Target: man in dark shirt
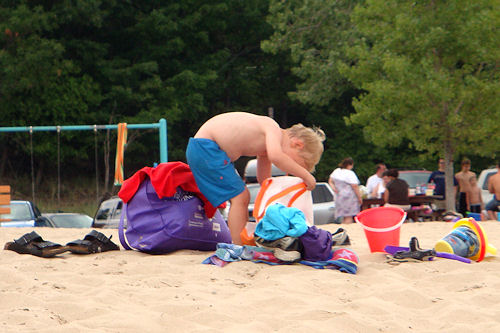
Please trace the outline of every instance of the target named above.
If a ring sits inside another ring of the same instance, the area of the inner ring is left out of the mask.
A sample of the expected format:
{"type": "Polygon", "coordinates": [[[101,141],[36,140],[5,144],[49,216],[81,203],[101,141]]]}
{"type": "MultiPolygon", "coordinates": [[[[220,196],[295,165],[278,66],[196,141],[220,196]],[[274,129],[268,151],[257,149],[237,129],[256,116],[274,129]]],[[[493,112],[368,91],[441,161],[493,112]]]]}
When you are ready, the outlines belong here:
{"type": "MultiPolygon", "coordinates": [[[[442,196],[442,199],[437,199],[433,202],[436,206],[437,210],[446,210],[445,193],[445,163],[444,159],[440,158],[439,163],[438,170],[432,172],[429,178],[428,183],[435,183],[434,193],[432,193],[436,196],[442,196]]],[[[455,177],[453,177],[454,187],[454,198],[457,190],[458,183],[455,177]]]]}
{"type": "Polygon", "coordinates": [[[391,179],[386,186],[386,190],[384,193],[384,200],[386,203],[386,205],[397,206],[405,210],[410,209],[409,194],[409,186],[406,181],[398,178],[399,172],[395,169],[390,169],[383,174],[391,179]]]}

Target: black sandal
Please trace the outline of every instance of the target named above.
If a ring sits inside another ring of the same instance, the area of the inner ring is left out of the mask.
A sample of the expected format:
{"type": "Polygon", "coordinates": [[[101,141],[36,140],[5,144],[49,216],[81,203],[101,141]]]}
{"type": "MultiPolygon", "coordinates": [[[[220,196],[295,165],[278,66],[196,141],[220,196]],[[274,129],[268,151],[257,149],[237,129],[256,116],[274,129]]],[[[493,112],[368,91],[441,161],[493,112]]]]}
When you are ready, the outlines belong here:
{"type": "Polygon", "coordinates": [[[108,237],[97,231],[93,230],[85,236],[83,240],[77,240],[67,243],[68,250],[75,254],[88,254],[104,252],[109,251],[120,250],[118,245],[117,245],[110,240],[112,236],[108,237]]]}
{"type": "Polygon", "coordinates": [[[427,261],[436,256],[436,252],[434,249],[428,250],[424,250],[419,247],[419,243],[417,237],[412,237],[409,243],[409,251],[397,251],[392,255],[393,259],[400,261],[427,261]]]}
{"type": "Polygon", "coordinates": [[[58,254],[65,252],[69,250],[68,248],[59,244],[48,241],[46,241],[34,231],[30,232],[32,233],[28,233],[13,242],[7,242],[4,247],[4,250],[10,250],[16,252],[20,254],[30,254],[41,257],[48,258],[53,257],[58,254]]]}

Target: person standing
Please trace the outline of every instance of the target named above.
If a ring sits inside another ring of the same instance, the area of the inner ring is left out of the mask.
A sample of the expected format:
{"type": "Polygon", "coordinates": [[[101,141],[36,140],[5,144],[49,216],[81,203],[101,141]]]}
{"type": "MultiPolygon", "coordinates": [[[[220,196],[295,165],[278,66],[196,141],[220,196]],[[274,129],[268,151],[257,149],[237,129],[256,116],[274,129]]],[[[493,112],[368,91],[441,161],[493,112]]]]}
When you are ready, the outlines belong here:
{"type": "Polygon", "coordinates": [[[463,158],[461,165],[461,171],[455,174],[455,177],[458,182],[459,187],[458,202],[458,212],[462,214],[465,218],[467,211],[470,211],[470,207],[468,204],[469,201],[468,194],[471,190],[470,179],[476,176],[475,172],[470,171],[471,166],[471,162],[468,158],[463,158]]]}
{"type": "Polygon", "coordinates": [[[367,181],[366,186],[368,193],[368,197],[371,198],[376,198],[377,196],[377,190],[379,186],[379,184],[383,183],[382,175],[386,169],[386,165],[382,163],[378,163],[376,167],[376,173],[369,177],[367,181]]]}
{"type": "MultiPolygon", "coordinates": [[[[429,178],[428,183],[434,183],[435,185],[433,194],[442,198],[436,199],[434,203],[436,207],[436,210],[441,211],[446,210],[445,189],[445,160],[442,158],[440,158],[438,164],[438,170],[433,171],[429,178]]],[[[456,196],[456,192],[458,183],[456,178],[453,176],[454,188],[454,197],[456,196]]]]}
{"type": "Polygon", "coordinates": [[[360,211],[360,207],[362,203],[362,197],[359,188],[359,179],[353,170],[354,162],[352,158],[346,157],[332,173],[329,178],[329,183],[335,194],[335,204],[337,217],[343,217],[342,223],[348,224],[353,222],[353,217],[357,215],[360,211]]]}
{"type": "Polygon", "coordinates": [[[496,215],[499,211],[500,201],[500,161],[498,161],[497,166],[497,173],[491,176],[488,181],[488,188],[489,192],[494,194],[493,199],[487,204],[485,208],[487,211],[489,219],[498,220],[496,215]]]}

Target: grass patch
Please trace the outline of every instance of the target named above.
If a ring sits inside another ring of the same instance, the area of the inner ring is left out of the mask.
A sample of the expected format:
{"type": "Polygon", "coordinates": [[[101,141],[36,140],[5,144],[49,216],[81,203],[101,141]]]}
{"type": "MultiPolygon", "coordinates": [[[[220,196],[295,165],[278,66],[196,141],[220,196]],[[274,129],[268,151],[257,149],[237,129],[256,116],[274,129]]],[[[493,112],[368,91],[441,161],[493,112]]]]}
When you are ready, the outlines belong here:
{"type": "MultiPolygon", "coordinates": [[[[40,185],[35,186],[35,203],[42,213],[55,212],[61,212],[82,213],[93,217],[98,207],[98,204],[106,191],[100,183],[99,186],[99,197],[96,193],[96,189],[95,178],[80,176],[72,178],[71,181],[63,179],[60,185],[60,199],[58,199],[58,188],[57,179],[45,178],[40,182],[40,185]]],[[[12,200],[29,200],[33,202],[31,177],[26,176],[8,180],[2,179],[0,184],[11,185],[11,196],[12,200]]],[[[118,191],[119,187],[113,186],[110,192],[115,195],[118,191]]]]}

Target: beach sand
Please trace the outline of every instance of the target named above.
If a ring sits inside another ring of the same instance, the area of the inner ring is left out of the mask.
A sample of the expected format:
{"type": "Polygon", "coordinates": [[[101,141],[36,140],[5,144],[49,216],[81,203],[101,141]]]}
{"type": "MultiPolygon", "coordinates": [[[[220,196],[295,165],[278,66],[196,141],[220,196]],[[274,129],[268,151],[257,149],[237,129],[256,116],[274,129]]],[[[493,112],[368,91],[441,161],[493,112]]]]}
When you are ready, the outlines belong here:
{"type": "MultiPolygon", "coordinates": [[[[387,264],[382,253],[371,254],[360,224],[344,225],[352,242],[350,248],[358,254],[360,262],[357,274],[353,275],[333,270],[318,270],[301,264],[274,266],[246,261],[232,263],[222,268],[200,263],[212,253],[186,250],[171,254],[154,256],[133,251],[117,251],[88,255],[65,254],[49,259],[0,250],[0,332],[285,332],[500,332],[500,257],[487,257],[483,262],[469,264],[437,258],[434,262],[387,264]]],[[[401,230],[401,245],[406,246],[411,236],[418,237],[421,248],[430,248],[451,230],[453,224],[442,222],[404,223],[401,230]]],[[[89,230],[37,228],[37,232],[45,239],[63,244],[84,237],[89,230]]],[[[0,228],[0,241],[2,245],[34,230],[27,228],[0,228]]],[[[500,222],[488,221],[482,223],[491,243],[500,248],[500,222]]],[[[99,230],[113,236],[112,240],[119,244],[117,230],[99,230]]],[[[320,226],[333,232],[339,225],[320,226]]]]}

